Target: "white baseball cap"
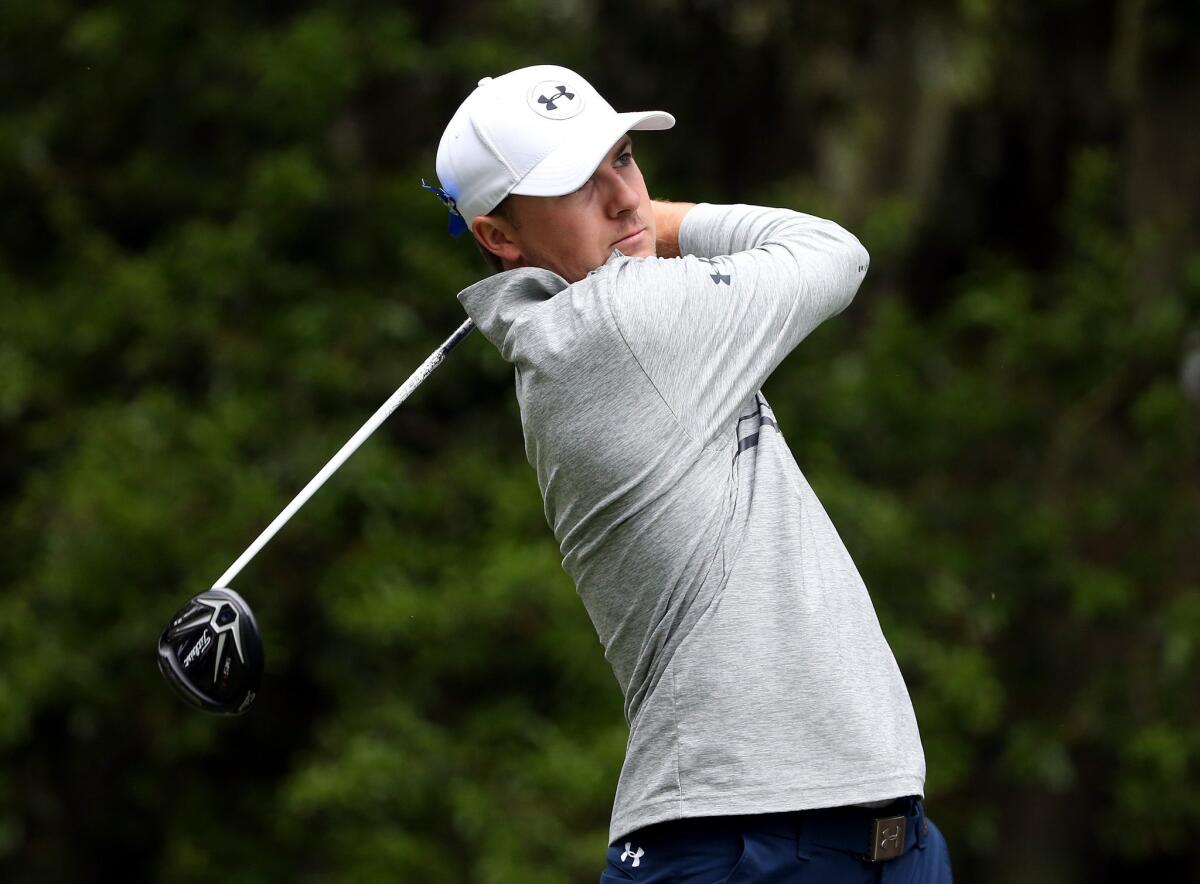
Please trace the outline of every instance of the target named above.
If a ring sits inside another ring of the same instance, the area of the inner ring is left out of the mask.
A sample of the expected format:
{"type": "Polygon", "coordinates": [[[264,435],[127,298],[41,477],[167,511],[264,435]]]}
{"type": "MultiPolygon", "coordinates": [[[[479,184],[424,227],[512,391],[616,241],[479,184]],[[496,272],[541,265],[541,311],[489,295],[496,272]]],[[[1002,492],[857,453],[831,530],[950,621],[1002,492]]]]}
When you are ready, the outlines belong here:
{"type": "Polygon", "coordinates": [[[458,109],[442,134],[435,165],[442,189],[430,187],[451,209],[451,232],[462,232],[476,216],[490,213],[507,195],[560,196],[581,188],[616,142],[629,130],[665,130],[675,125],[674,116],[661,111],[618,113],[581,75],[561,66],[539,65],[516,70],[498,77],[484,77],[458,109]]]}

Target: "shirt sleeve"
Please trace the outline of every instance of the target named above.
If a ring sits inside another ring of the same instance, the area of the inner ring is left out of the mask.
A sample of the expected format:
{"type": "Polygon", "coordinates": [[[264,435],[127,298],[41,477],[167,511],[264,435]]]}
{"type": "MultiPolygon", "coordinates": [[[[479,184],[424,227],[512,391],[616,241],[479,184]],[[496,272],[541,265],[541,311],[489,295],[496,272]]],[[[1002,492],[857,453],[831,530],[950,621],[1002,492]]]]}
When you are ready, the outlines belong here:
{"type": "Polygon", "coordinates": [[[746,400],[757,391],[792,349],[823,321],[849,305],[867,270],[869,255],[856,238],[833,222],[785,209],[699,204],[686,215],[680,230],[681,259],[629,259],[615,263],[610,292],[614,320],[628,347],[684,430],[695,440],[706,445],[733,421],[746,400]]]}

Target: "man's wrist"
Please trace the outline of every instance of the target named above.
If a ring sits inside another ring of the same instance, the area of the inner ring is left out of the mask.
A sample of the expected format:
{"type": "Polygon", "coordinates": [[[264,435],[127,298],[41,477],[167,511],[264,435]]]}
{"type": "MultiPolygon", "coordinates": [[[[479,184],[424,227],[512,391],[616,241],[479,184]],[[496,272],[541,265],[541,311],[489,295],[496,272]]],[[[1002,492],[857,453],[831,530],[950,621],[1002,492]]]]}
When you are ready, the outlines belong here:
{"type": "Polygon", "coordinates": [[[656,255],[661,258],[679,257],[681,253],[679,243],[679,229],[684,218],[690,209],[694,207],[694,203],[656,201],[651,201],[651,207],[654,214],[656,229],[656,255]]]}

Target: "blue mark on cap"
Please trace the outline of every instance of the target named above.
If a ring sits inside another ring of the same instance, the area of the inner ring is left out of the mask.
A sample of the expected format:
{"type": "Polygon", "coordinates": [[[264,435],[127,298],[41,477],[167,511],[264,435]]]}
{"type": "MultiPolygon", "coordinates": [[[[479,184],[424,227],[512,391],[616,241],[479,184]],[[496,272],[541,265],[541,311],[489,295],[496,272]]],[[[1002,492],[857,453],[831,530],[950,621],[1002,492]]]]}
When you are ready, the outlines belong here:
{"type": "Polygon", "coordinates": [[[449,211],[449,223],[448,228],[451,235],[457,237],[466,232],[468,228],[465,220],[459,211],[453,197],[440,186],[432,185],[421,179],[421,187],[433,193],[449,211]]]}

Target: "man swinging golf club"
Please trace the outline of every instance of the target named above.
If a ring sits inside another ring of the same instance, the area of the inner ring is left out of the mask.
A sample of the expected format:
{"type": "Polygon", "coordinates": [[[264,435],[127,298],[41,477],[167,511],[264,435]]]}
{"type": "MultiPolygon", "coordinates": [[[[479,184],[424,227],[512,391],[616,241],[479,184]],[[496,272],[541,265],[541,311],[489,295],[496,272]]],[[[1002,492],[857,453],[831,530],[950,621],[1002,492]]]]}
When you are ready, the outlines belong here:
{"type": "Polygon", "coordinates": [[[614,802],[604,882],[948,882],[951,876],[945,842],[923,811],[924,758],[911,701],[857,569],[794,459],[760,388],[776,367],[819,323],[846,308],[861,283],[870,259],[856,238],[832,222],[779,208],[652,202],[633,155],[630,131],[669,129],[675,120],[664,112],[618,113],[581,75],[559,66],[537,66],[482,80],[454,114],[438,146],[436,192],[451,211],[451,231],[470,231],[497,273],[461,292],[458,298],[481,331],[513,365],[528,458],[536,471],[546,515],[624,695],[630,739],[614,802]]]}

